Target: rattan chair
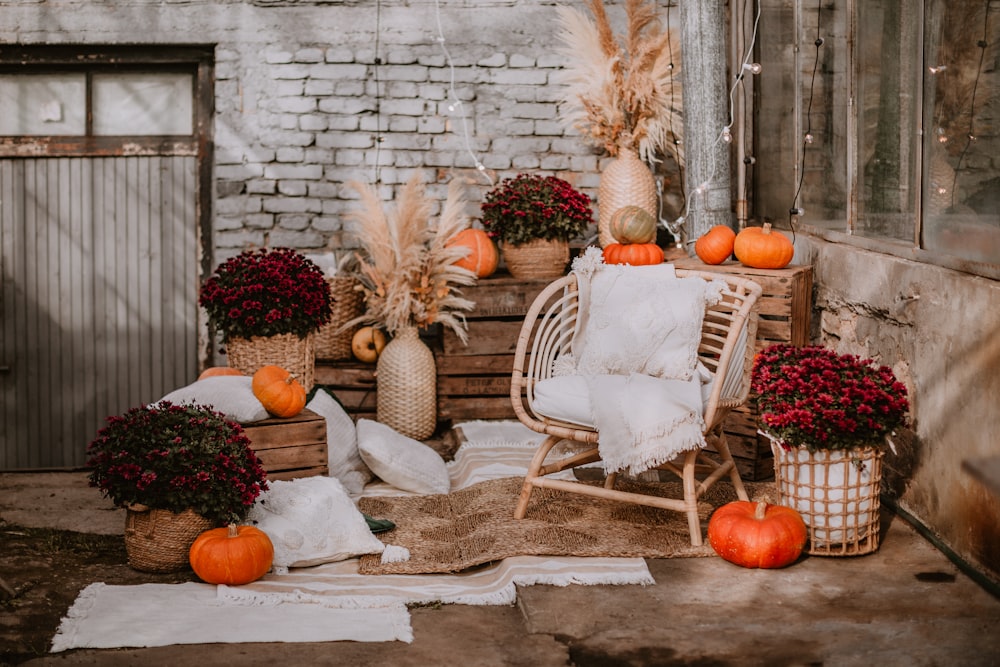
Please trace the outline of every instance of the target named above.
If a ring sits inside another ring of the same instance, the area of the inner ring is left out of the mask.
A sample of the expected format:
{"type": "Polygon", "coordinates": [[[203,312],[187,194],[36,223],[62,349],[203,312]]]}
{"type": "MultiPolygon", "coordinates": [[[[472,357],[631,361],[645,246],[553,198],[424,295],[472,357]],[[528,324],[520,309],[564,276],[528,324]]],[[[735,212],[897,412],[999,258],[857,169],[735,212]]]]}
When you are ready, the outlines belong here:
{"type": "Polygon", "coordinates": [[[757,283],[740,277],[699,271],[676,269],[677,276],[723,281],[726,285],[721,303],[707,307],[697,357],[714,376],[711,393],[704,406],[705,438],[721,461],[706,456],[703,450],[686,452],[658,468],[670,471],[682,480],[683,498],[669,498],[615,490],[616,474],[607,474],[603,486],[567,478],[553,479],[549,475],[602,461],[597,447],[601,434],[595,429],[548,418],[532,410],[533,390],[536,384],[552,376],[555,360],[570,349],[578,315],[577,278],[573,273],[551,283],[536,297],[525,318],[517,343],[511,387],[511,398],[518,420],[533,430],[548,436],[539,446],[529,467],[514,517],[524,519],[533,488],[542,487],[683,512],[687,515],[692,545],[702,545],[702,530],[697,507],[698,499],[716,482],[728,476],[740,500],[747,500],[747,494],[729,449],[721,424],[728,411],[744,404],[748,397],[758,318],[757,306],[761,288],[757,283]],[[585,444],[584,451],[546,463],[547,456],[563,439],[585,444]]]}

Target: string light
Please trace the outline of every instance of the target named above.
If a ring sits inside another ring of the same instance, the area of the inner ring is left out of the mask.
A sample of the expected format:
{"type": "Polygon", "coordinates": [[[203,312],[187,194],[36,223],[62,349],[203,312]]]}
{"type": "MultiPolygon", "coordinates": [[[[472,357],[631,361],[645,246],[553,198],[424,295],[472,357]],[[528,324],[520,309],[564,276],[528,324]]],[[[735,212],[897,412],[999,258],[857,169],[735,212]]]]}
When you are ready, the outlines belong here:
{"type": "Polygon", "coordinates": [[[381,99],[382,93],[380,79],[380,67],[382,63],[380,55],[381,47],[380,43],[381,29],[381,0],[377,0],[376,5],[375,51],[373,63],[373,76],[375,87],[375,120],[376,124],[375,147],[374,182],[377,186],[380,182],[381,170],[381,146],[384,141],[382,133],[381,99]]]}
{"type": "Polygon", "coordinates": [[[976,45],[980,50],[980,56],[969,105],[969,129],[966,137],[966,141],[953,172],[951,191],[951,204],[954,208],[957,191],[957,181],[961,167],[972,144],[976,141],[975,126],[975,115],[976,99],[988,43],[986,39],[990,33],[989,27],[990,21],[990,4],[987,0],[984,13],[983,38],[977,41],[976,45]]]}
{"type": "Polygon", "coordinates": [[[805,163],[805,152],[807,147],[813,143],[815,138],[812,133],[812,109],[815,93],[815,87],[820,58],[820,50],[824,43],[824,39],[820,34],[822,23],[822,0],[817,0],[816,11],[816,26],[817,36],[814,42],[815,51],[813,68],[811,77],[806,115],[806,130],[803,136],[803,140],[800,161],[798,165],[799,173],[799,179],[793,199],[793,203],[789,211],[789,224],[792,234],[794,243],[796,230],[794,224],[794,218],[803,216],[804,212],[798,203],[804,183],[805,163]]]}

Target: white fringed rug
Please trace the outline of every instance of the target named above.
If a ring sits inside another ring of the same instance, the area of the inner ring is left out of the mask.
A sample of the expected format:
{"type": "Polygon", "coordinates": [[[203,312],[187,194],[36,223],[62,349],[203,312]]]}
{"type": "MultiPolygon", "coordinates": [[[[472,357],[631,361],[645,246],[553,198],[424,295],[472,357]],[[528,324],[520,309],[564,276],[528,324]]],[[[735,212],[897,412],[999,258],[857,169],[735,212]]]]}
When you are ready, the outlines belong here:
{"type": "MultiPolygon", "coordinates": [[[[84,589],[67,614],[53,640],[52,652],[78,648],[150,647],[177,644],[257,642],[394,641],[410,642],[413,638],[406,604],[437,602],[476,605],[506,605],[515,602],[517,585],[646,585],[654,582],[642,558],[592,558],[517,556],[494,565],[456,574],[402,575],[358,575],[358,559],[306,568],[297,568],[280,575],[269,574],[257,582],[239,587],[216,586],[199,583],[110,586],[98,582],[84,589]]],[[[465,441],[448,467],[455,491],[485,480],[523,475],[541,437],[516,422],[471,422],[460,425],[465,441]]],[[[370,490],[373,496],[400,492],[376,484],[370,490]]]]}

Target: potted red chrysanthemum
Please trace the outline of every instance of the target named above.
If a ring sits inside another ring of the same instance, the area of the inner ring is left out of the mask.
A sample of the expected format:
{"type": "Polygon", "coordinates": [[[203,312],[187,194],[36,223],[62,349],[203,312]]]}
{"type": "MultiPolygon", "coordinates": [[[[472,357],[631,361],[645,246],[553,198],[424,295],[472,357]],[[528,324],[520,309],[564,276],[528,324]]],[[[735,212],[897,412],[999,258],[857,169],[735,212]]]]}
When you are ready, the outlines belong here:
{"type": "Polygon", "coordinates": [[[330,287],[321,269],[302,254],[290,248],[247,250],[221,264],[202,287],[198,303],[206,309],[210,324],[221,334],[230,365],[249,375],[265,365],[277,365],[291,372],[308,391],[313,383],[315,353],[313,340],[320,327],[330,320],[332,312],[330,287]]]}
{"type": "Polygon", "coordinates": [[[884,450],[897,430],[907,426],[909,405],[906,386],[898,381],[891,368],[854,355],[840,354],[826,347],[779,344],[761,350],[754,363],[751,387],[757,401],[762,433],[772,441],[779,493],[802,514],[811,530],[811,553],[830,555],[853,555],[874,551],[878,546],[880,477],[884,450]]]}

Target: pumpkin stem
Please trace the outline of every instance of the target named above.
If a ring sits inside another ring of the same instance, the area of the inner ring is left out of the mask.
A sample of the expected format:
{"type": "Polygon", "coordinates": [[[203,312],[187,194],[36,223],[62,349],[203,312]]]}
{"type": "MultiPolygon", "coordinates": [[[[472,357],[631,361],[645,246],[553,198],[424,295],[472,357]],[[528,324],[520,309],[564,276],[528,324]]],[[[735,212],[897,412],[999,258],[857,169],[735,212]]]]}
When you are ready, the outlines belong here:
{"type": "Polygon", "coordinates": [[[759,521],[765,519],[768,503],[763,501],[759,501],[756,505],[754,518],[759,521]]]}
{"type": "Polygon", "coordinates": [[[771,233],[772,225],[773,224],[769,223],[765,222],[762,226],[762,228],[761,232],[766,235],[771,233]]]}
{"type": "Polygon", "coordinates": [[[284,381],[286,384],[290,386],[296,379],[296,375],[290,373],[284,381]]]}
{"type": "Polygon", "coordinates": [[[231,522],[228,526],[228,530],[227,537],[234,538],[239,536],[237,524],[231,522]]]}

